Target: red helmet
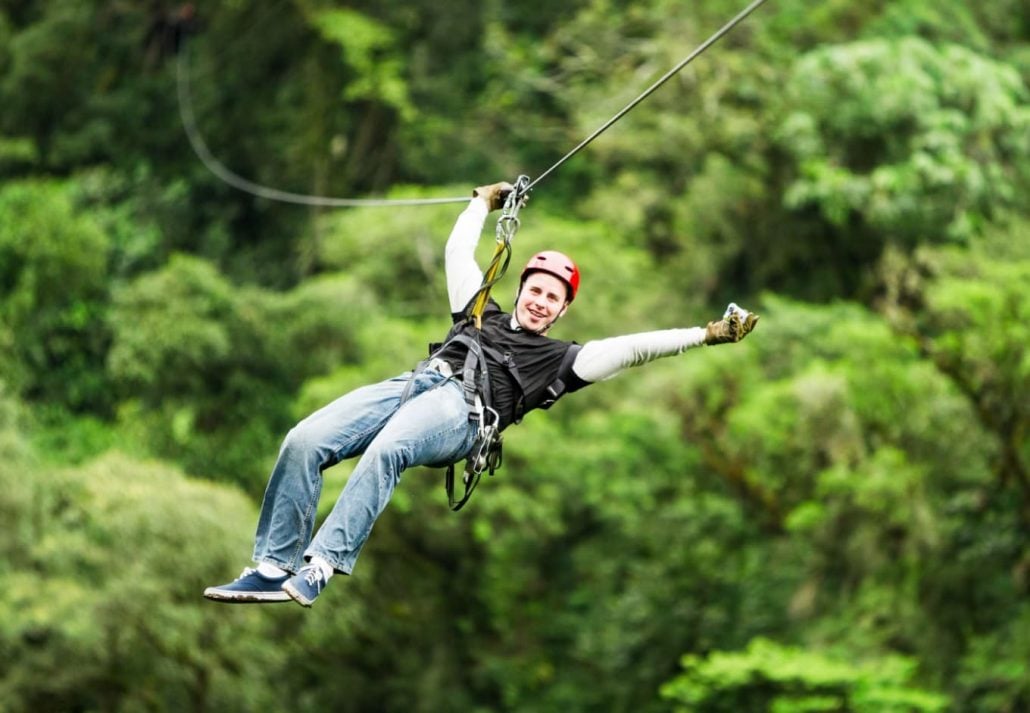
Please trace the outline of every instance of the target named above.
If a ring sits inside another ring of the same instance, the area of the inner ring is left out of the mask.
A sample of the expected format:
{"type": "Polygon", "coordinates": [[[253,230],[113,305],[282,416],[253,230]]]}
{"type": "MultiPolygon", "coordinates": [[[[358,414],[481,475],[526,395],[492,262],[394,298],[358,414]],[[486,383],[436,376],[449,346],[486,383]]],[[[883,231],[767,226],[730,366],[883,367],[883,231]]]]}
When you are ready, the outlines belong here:
{"type": "Polygon", "coordinates": [[[531,272],[545,272],[556,277],[566,284],[568,291],[568,302],[572,302],[576,295],[580,281],[580,273],[578,268],[568,256],[558,251],[543,251],[535,254],[526,265],[520,276],[520,286],[531,272]]]}

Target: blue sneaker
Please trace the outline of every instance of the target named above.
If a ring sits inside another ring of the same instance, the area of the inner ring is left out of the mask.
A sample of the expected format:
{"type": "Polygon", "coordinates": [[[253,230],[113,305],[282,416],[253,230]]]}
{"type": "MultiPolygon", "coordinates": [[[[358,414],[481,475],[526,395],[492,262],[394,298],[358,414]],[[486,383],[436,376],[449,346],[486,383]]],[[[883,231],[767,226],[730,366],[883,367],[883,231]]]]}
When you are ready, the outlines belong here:
{"type": "Polygon", "coordinates": [[[213,600],[234,603],[260,603],[289,601],[290,597],[281,587],[288,580],[290,575],[286,574],[280,577],[266,577],[255,569],[246,568],[239,577],[229,584],[209,587],[204,592],[204,597],[213,600]]]}
{"type": "Polygon", "coordinates": [[[297,602],[306,607],[311,607],[327,583],[327,579],[320,567],[316,564],[310,564],[301,568],[298,573],[282,585],[284,592],[297,602]]]}

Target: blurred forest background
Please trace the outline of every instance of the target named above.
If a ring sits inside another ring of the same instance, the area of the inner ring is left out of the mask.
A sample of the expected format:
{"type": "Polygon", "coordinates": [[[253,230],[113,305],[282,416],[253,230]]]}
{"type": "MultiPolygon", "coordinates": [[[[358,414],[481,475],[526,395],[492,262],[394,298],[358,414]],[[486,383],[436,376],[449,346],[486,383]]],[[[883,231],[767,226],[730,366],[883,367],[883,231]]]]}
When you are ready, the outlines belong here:
{"type": "MultiPolygon", "coordinates": [[[[299,418],[353,386],[403,372],[449,327],[441,250],[461,205],[339,210],[271,202],[226,186],[196,158],[180,123],[176,69],[185,60],[195,121],[215,157],[243,177],[293,193],[401,198],[468,195],[476,184],[538,175],[743,8],[737,0],[398,1],[214,0],[196,3],[188,43],[178,34],[179,3],[114,0],[0,1],[0,711],[402,711],[1005,712],[1030,711],[1030,8],[1024,0],[773,0],[535,189],[515,244],[515,263],[544,246],[569,251],[584,271],[582,295],[554,335],[576,340],[708,322],[733,299],[764,317],[749,340],[661,361],[575,395],[508,432],[505,466],[458,515],[448,512],[440,471],[408,472],[352,577],[336,580],[315,607],[225,607],[200,598],[204,586],[232,579],[249,560],[259,500],[282,435],[299,418]]],[[[345,464],[326,472],[325,508],[349,473],[345,464]]],[[[516,285],[511,274],[495,293],[506,304],[516,285]]]]}

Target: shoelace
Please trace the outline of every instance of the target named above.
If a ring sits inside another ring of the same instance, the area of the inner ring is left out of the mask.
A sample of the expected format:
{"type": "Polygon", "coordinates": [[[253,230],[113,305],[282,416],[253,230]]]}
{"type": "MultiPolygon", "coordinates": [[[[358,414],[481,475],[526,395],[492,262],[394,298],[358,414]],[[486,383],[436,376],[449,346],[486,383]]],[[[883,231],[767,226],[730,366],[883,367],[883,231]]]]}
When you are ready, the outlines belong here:
{"type": "Polygon", "coordinates": [[[235,581],[239,581],[248,576],[256,571],[256,569],[247,567],[243,571],[236,579],[235,581]]]}
{"type": "Polygon", "coordinates": [[[321,570],[318,566],[314,566],[306,568],[305,577],[305,581],[312,586],[320,586],[319,583],[324,581],[324,576],[321,570]]]}

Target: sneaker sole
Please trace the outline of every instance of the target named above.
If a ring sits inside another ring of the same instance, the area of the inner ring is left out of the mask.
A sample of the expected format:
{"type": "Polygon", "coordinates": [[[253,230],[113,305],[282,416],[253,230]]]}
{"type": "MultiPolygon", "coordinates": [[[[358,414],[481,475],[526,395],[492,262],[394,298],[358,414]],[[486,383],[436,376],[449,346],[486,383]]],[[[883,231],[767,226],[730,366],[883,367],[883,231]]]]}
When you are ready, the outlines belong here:
{"type": "Polygon", "coordinates": [[[204,591],[203,596],[211,600],[229,603],[274,603],[287,602],[292,599],[285,591],[271,592],[241,592],[221,590],[212,588],[209,588],[204,591]]]}
{"type": "Polygon", "coordinates": [[[311,599],[308,599],[288,582],[283,585],[283,592],[288,595],[288,597],[302,606],[310,608],[315,600],[311,599]]]}

